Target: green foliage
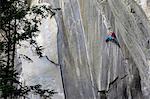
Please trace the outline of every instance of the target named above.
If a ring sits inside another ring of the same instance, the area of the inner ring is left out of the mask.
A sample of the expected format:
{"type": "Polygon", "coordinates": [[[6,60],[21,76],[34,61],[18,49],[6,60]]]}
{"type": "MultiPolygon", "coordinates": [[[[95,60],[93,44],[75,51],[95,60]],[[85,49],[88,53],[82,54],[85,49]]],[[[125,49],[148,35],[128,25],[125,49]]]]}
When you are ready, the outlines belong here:
{"type": "MultiPolygon", "coordinates": [[[[15,69],[15,65],[16,51],[17,46],[22,46],[21,42],[24,41],[29,42],[30,45],[35,48],[35,53],[40,57],[42,57],[42,46],[38,46],[38,45],[35,39],[38,35],[39,30],[38,27],[41,23],[41,19],[48,17],[50,14],[52,18],[52,16],[55,15],[55,11],[60,10],[60,8],[53,9],[51,6],[45,5],[29,7],[24,0],[0,0],[0,54],[0,90],[2,93],[1,97],[5,99],[8,97],[13,98],[11,99],[16,99],[20,97],[25,97],[31,92],[35,93],[36,94],[40,94],[41,97],[46,98],[50,98],[53,94],[57,93],[52,90],[51,91],[47,89],[46,90],[42,89],[41,90],[41,85],[29,86],[22,86],[21,82],[19,82],[19,74],[15,69]]],[[[32,62],[32,61],[28,56],[24,55],[18,55],[28,60],[32,62]]]]}

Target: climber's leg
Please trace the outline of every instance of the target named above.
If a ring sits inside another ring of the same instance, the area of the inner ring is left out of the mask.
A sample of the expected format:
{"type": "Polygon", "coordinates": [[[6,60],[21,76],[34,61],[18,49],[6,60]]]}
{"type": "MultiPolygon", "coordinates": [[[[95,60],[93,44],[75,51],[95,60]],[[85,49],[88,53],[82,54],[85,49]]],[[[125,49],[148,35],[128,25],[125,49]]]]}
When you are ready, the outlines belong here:
{"type": "Polygon", "coordinates": [[[114,39],[111,41],[118,45],[118,46],[120,49],[120,45],[117,39],[114,39]]]}

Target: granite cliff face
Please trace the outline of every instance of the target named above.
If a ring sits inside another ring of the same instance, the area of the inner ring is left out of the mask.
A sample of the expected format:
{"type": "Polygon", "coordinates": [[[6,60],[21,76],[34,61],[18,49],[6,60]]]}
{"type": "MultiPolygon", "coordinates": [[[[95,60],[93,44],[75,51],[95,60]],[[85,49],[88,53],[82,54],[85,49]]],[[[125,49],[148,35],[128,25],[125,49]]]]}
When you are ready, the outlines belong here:
{"type": "MultiPolygon", "coordinates": [[[[146,7],[142,6],[144,10],[133,0],[41,0],[40,2],[50,3],[54,7],[60,7],[61,11],[57,12],[55,17],[57,24],[58,28],[57,41],[57,47],[55,46],[58,50],[55,54],[57,56],[58,54],[58,63],[60,66],[62,80],[65,98],[68,99],[150,99],[150,44],[150,25],[147,17],[149,15],[148,0],[144,2],[147,2],[146,7]],[[116,44],[110,42],[108,43],[105,42],[105,38],[107,34],[109,28],[115,32],[121,47],[120,49],[116,44]],[[145,15],[145,11],[147,14],[147,16],[145,15]]],[[[143,0],[136,0],[142,5],[143,0]]],[[[53,55],[48,58],[53,59],[53,55]]]]}
{"type": "Polygon", "coordinates": [[[149,29],[149,25],[148,20],[139,5],[138,5],[132,0],[114,0],[98,1],[84,0],[80,1],[76,0],[61,1],[62,15],[59,20],[56,18],[57,21],[61,20],[58,25],[59,26],[58,41],[59,61],[61,65],[64,87],[65,91],[66,99],[95,99],[101,97],[106,97],[109,99],[123,99],[127,98],[142,99],[145,95],[149,96],[148,89],[149,91],[149,76],[148,51],[149,29]],[[109,43],[107,45],[104,39],[107,34],[107,22],[112,27],[113,31],[115,31],[120,42],[121,48],[118,48],[115,44],[109,43]],[[101,5],[103,10],[103,13],[101,13],[101,5]],[[101,90],[109,91],[105,92],[101,90]],[[143,94],[141,93],[143,89],[143,94]],[[113,80],[118,79],[115,81],[113,80]],[[69,82],[72,81],[72,83],[69,82]]]}

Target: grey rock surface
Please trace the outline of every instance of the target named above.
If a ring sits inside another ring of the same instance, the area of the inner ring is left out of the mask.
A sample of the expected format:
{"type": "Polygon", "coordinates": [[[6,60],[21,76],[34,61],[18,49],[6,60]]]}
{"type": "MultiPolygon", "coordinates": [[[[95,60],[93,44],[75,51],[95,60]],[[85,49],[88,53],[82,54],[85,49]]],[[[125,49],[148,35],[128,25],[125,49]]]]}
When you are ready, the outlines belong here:
{"type": "MultiPolygon", "coordinates": [[[[142,10],[140,6],[133,0],[43,0],[41,1],[49,3],[55,7],[60,7],[62,11],[58,11],[55,17],[57,22],[58,28],[57,40],[58,56],[58,63],[60,64],[61,74],[63,86],[65,97],[65,99],[150,99],[150,76],[149,71],[150,61],[150,40],[150,27],[149,22],[147,18],[149,10],[142,10]],[[115,32],[120,44],[121,48],[120,48],[115,44],[111,42],[106,43],[105,40],[109,26],[115,32]],[[146,16],[145,12],[147,12],[147,16],[146,16]]],[[[137,0],[139,2],[143,0],[137,0]]]]}
{"type": "Polygon", "coordinates": [[[58,38],[58,49],[59,61],[61,65],[62,75],[65,94],[66,99],[97,99],[101,98],[116,99],[144,99],[144,97],[149,99],[149,75],[148,52],[149,54],[148,42],[150,36],[148,19],[143,11],[137,3],[133,0],[107,0],[102,4],[104,12],[106,18],[113,30],[117,35],[121,48],[119,48],[113,43],[106,43],[104,39],[107,34],[107,27],[104,21],[105,21],[97,3],[102,1],[90,0],[62,0],[54,1],[55,7],[62,7],[62,12],[56,16],[56,21],[57,19],[59,29],[58,38]],[[134,12],[130,11],[133,10],[134,12]]]}

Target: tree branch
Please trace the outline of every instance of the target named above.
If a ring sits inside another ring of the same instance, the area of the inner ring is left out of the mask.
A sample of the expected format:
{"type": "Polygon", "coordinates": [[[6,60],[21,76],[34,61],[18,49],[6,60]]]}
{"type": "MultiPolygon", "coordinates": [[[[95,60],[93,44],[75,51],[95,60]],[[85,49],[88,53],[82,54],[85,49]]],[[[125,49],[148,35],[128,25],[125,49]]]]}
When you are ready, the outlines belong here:
{"type": "Polygon", "coordinates": [[[59,66],[61,65],[57,63],[56,63],[48,58],[48,56],[45,56],[47,60],[54,64],[54,65],[59,66]]]}

